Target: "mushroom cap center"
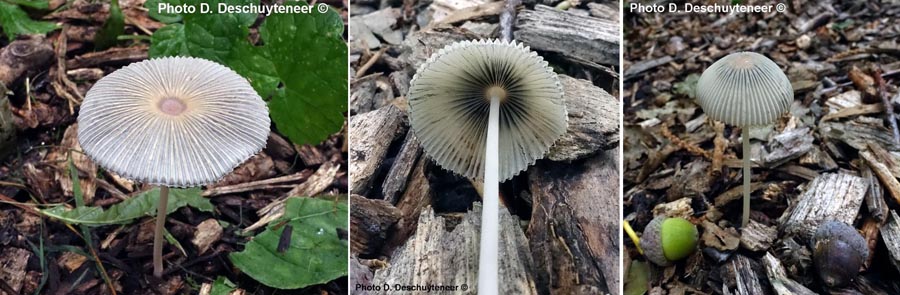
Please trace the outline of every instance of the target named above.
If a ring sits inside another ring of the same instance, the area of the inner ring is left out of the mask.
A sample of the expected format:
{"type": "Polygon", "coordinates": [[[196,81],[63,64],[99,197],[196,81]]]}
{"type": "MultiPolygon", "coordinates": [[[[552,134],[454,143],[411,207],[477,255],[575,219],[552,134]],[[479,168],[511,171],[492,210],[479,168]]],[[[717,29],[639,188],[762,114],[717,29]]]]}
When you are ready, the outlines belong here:
{"type": "Polygon", "coordinates": [[[166,97],[159,102],[158,107],[161,112],[167,115],[173,116],[177,116],[183,113],[187,109],[187,105],[184,102],[177,98],[171,97],[166,97]]]}
{"type": "Polygon", "coordinates": [[[507,98],[508,94],[507,90],[501,86],[496,85],[492,85],[485,90],[485,99],[489,101],[494,97],[498,98],[500,102],[504,102],[507,98]]]}
{"type": "Polygon", "coordinates": [[[754,67],[755,65],[754,57],[750,54],[740,54],[734,58],[731,62],[731,66],[736,69],[749,69],[754,67]]]}

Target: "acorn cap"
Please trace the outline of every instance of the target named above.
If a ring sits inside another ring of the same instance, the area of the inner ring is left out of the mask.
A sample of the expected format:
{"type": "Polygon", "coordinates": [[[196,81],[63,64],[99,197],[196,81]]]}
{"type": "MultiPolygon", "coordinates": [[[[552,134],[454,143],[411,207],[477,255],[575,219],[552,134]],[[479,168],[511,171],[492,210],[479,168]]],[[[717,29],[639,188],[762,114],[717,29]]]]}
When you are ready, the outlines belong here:
{"type": "Polygon", "coordinates": [[[648,223],[640,239],[640,244],[643,251],[643,255],[652,262],[660,266],[668,266],[672,264],[665,256],[662,248],[661,235],[662,223],[665,219],[664,217],[658,216],[648,223]]]}
{"type": "Polygon", "coordinates": [[[732,125],[741,126],[767,125],[776,120],[779,116],[788,111],[793,98],[793,89],[791,83],[781,69],[770,59],[760,54],[752,52],[739,52],[730,54],[720,59],[707,68],[702,74],[697,85],[697,96],[699,105],[710,118],[732,125]]]}
{"type": "Polygon", "coordinates": [[[544,156],[554,142],[566,132],[567,118],[562,89],[557,76],[544,60],[534,52],[518,43],[495,40],[465,41],[449,45],[430,57],[419,69],[411,81],[408,95],[410,124],[426,153],[442,167],[469,178],[479,179],[483,177],[483,166],[490,101],[491,96],[497,96],[501,101],[499,113],[499,175],[500,181],[508,180],[544,156]]]}
{"type": "Polygon", "coordinates": [[[99,165],[126,178],[155,185],[175,187],[190,187],[211,183],[221,178],[265,146],[269,132],[270,122],[266,105],[245,78],[224,66],[204,59],[184,57],[166,57],[134,63],[118,70],[99,80],[87,93],[78,116],[78,139],[85,153],[99,165]]]}

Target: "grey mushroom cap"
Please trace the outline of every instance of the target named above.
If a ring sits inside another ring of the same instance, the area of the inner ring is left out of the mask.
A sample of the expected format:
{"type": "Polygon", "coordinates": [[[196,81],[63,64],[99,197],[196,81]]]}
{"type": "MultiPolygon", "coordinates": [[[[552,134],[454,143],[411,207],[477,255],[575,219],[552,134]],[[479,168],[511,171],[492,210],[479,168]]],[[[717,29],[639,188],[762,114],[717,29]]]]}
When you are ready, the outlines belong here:
{"type": "Polygon", "coordinates": [[[171,187],[191,187],[212,183],[229,173],[237,166],[259,152],[266,144],[270,126],[267,106],[246,79],[224,66],[204,59],[184,57],[168,57],[142,61],[122,68],[101,79],[87,92],[78,117],[78,140],[85,153],[99,165],[126,178],[145,183],[171,187]]]}
{"type": "Polygon", "coordinates": [[[697,86],[698,103],[707,115],[711,118],[734,126],[754,126],[770,124],[788,110],[793,99],[793,89],[789,80],[781,69],[770,59],[760,54],[752,52],[739,52],[730,54],[720,59],[707,68],[700,77],[697,86]]]}
{"type": "Polygon", "coordinates": [[[562,88],[557,76],[544,60],[534,52],[518,43],[495,40],[457,42],[442,49],[430,57],[419,69],[411,81],[408,95],[410,124],[425,152],[441,166],[456,173],[472,179],[482,179],[491,95],[501,96],[499,127],[499,180],[504,181],[510,179],[544,156],[552,145],[567,131],[567,117],[562,88]]]}

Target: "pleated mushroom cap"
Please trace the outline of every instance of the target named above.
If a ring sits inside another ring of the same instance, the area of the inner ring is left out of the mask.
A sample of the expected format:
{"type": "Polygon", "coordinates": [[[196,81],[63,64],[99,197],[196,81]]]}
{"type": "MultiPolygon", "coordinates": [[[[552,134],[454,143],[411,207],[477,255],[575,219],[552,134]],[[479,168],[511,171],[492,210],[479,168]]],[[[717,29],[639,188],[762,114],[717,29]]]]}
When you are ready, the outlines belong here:
{"type": "Polygon", "coordinates": [[[705,70],[698,81],[697,88],[698,103],[707,115],[711,118],[734,126],[744,126],[767,125],[774,121],[782,114],[788,111],[793,98],[793,90],[790,82],[778,65],[763,55],[751,52],[741,52],[730,54],[718,60],[705,70]]]}
{"type": "Polygon", "coordinates": [[[227,67],[204,59],[181,57],[168,57],[143,61],[121,68],[98,81],[87,93],[78,116],[78,139],[85,153],[99,165],[126,178],[155,185],[174,187],[191,187],[215,182],[264,147],[269,133],[270,121],[266,104],[245,79],[227,67]]]}
{"type": "Polygon", "coordinates": [[[485,157],[486,129],[489,117],[490,95],[497,95],[501,101],[499,112],[499,180],[504,181],[510,179],[547,153],[552,144],[566,132],[567,118],[562,88],[556,74],[541,57],[520,44],[495,40],[464,41],[449,45],[430,57],[418,70],[411,82],[408,96],[410,124],[426,153],[442,167],[469,178],[483,179],[483,162],[485,157]]]}

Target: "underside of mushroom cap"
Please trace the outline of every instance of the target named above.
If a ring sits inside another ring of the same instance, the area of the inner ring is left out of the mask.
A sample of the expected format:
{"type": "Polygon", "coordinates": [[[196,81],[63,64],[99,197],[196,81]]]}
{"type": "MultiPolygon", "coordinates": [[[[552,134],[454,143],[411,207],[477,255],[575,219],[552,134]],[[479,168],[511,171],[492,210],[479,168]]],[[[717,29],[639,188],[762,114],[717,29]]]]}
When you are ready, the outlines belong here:
{"type": "Polygon", "coordinates": [[[99,80],[87,93],[78,116],[78,134],[79,142],[86,154],[99,165],[126,178],[149,184],[173,187],[193,187],[217,181],[265,146],[270,128],[270,121],[266,105],[246,79],[224,66],[204,59],[184,57],[167,57],[138,62],[122,68],[99,80]]]}
{"type": "Polygon", "coordinates": [[[518,43],[495,40],[460,41],[441,49],[420,67],[411,82],[408,96],[410,124],[427,154],[444,168],[469,178],[478,179],[483,177],[483,166],[491,95],[498,96],[501,102],[499,113],[499,180],[504,181],[510,179],[544,156],[555,141],[566,132],[567,118],[562,88],[557,76],[544,60],[534,52],[518,43]]]}
{"type": "Polygon", "coordinates": [[[789,80],[781,69],[771,60],[761,54],[750,52],[739,52],[725,56],[714,63],[702,73],[697,85],[697,95],[699,105],[710,118],[737,126],[745,126],[766,125],[771,123],[788,110],[793,99],[793,89],[789,80]]]}

